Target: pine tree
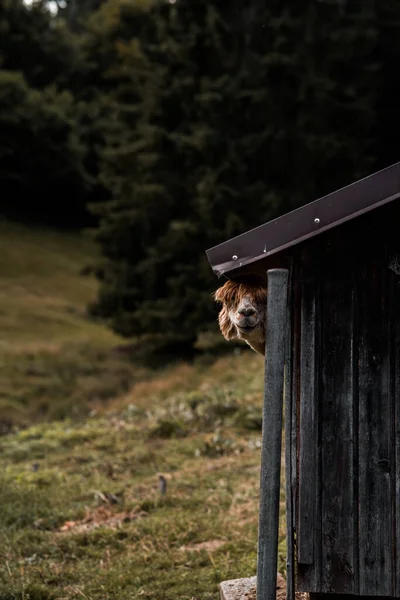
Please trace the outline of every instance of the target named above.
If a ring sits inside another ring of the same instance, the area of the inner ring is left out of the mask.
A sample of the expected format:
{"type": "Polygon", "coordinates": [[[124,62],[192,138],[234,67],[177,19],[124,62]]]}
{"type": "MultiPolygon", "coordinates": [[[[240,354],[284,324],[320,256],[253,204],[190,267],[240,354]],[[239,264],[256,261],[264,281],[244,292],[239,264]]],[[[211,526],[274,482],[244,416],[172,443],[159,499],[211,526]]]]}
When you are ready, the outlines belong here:
{"type": "Polygon", "coordinates": [[[105,259],[99,270],[102,282],[99,298],[92,311],[110,321],[110,325],[123,335],[150,338],[155,342],[190,346],[199,332],[210,328],[216,319],[209,293],[216,284],[204,256],[205,249],[369,173],[377,163],[376,113],[380,70],[378,55],[379,25],[374,1],[370,0],[358,5],[333,1],[296,3],[227,1],[180,0],[172,5],[155,2],[134,3],[111,0],[100,9],[90,42],[102,67],[100,81],[109,98],[110,114],[106,148],[103,155],[102,180],[111,193],[111,200],[98,207],[102,216],[97,234],[105,259]]]}
{"type": "Polygon", "coordinates": [[[70,30],[76,32],[81,32],[85,30],[85,20],[90,17],[91,14],[99,9],[105,0],[56,0],[58,7],[58,17],[66,20],[67,23],[70,30]]]}
{"type": "Polygon", "coordinates": [[[81,226],[90,222],[89,215],[85,207],[92,183],[85,167],[87,150],[82,142],[80,130],[82,111],[72,91],[76,73],[83,69],[78,42],[61,22],[54,18],[47,8],[44,0],[28,6],[20,0],[4,0],[0,5],[0,173],[1,196],[0,215],[4,216],[60,226],[81,226]]]}
{"type": "Polygon", "coordinates": [[[1,0],[0,5],[0,68],[4,70],[21,71],[28,83],[34,87],[41,88],[47,85],[56,85],[67,87],[79,62],[79,52],[77,43],[62,21],[53,18],[46,7],[46,1],[38,1],[29,6],[25,5],[22,0],[1,0]]]}
{"type": "Polygon", "coordinates": [[[68,91],[58,92],[53,88],[41,90],[31,89],[21,73],[10,71],[0,70],[0,157],[1,215],[31,222],[56,224],[63,227],[80,225],[85,218],[84,199],[87,183],[87,177],[82,165],[85,151],[80,141],[74,114],[74,99],[68,91]]]}

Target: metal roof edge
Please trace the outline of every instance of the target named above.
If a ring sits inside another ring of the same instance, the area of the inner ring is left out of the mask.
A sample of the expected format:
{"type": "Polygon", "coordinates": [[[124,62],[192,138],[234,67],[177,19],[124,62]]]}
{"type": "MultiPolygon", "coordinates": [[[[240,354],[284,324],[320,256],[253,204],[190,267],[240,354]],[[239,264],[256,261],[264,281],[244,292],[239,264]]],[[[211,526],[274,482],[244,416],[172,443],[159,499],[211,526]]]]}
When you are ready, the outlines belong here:
{"type": "Polygon", "coordinates": [[[214,272],[220,276],[279,252],[382,206],[400,197],[400,161],[390,166],[279,217],[241,234],[206,251],[207,257],[214,272]]]}

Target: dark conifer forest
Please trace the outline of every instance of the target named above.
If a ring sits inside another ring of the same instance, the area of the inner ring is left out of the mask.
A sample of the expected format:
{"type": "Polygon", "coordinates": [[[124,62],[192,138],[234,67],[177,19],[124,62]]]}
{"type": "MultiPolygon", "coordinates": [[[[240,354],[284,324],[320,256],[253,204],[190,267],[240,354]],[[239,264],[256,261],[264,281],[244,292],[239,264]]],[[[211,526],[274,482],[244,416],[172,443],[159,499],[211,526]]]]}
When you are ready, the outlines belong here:
{"type": "Polygon", "coordinates": [[[216,284],[203,250],[398,160],[399,100],[400,4],[392,0],[354,2],[338,0],[267,2],[256,0],[66,0],[26,4],[21,0],[2,0],[0,4],[0,215],[9,219],[67,229],[90,229],[101,250],[101,260],[92,267],[101,282],[98,298],[90,307],[90,312],[126,338],[145,339],[159,345],[190,349],[200,334],[215,327],[215,311],[209,296],[216,284]]]}

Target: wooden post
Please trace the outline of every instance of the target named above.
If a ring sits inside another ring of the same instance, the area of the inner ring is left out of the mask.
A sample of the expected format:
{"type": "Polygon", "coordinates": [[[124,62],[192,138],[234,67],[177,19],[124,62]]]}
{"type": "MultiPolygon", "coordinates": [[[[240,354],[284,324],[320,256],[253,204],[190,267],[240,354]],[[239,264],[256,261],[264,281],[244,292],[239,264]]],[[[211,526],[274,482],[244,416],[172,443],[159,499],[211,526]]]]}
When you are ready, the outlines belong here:
{"type": "Polygon", "coordinates": [[[286,594],[286,600],[295,600],[295,583],[294,572],[295,568],[294,539],[295,508],[294,504],[296,481],[296,406],[293,396],[293,377],[292,373],[293,367],[293,338],[294,330],[292,304],[293,304],[293,289],[292,285],[293,277],[293,264],[292,266],[288,290],[287,327],[286,335],[284,396],[285,408],[285,462],[286,484],[286,594]]]}
{"type": "Polygon", "coordinates": [[[288,269],[273,269],[268,271],[268,290],[266,336],[265,371],[262,440],[260,488],[260,503],[258,549],[257,580],[257,600],[276,600],[277,558],[279,519],[282,424],[284,376],[285,345],[287,318],[288,269]]]}

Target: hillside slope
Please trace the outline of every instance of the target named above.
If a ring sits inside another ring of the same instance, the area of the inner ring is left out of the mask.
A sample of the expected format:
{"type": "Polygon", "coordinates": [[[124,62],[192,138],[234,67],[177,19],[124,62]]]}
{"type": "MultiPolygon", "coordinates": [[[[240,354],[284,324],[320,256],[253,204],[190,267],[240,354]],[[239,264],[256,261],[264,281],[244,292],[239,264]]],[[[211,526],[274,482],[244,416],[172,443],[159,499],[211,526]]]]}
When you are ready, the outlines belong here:
{"type": "Polygon", "coordinates": [[[97,284],[94,278],[81,276],[82,269],[95,257],[95,247],[82,235],[30,228],[0,220],[0,432],[9,430],[13,425],[25,425],[35,420],[87,414],[92,403],[116,395],[132,381],[132,368],[120,358],[115,357],[110,349],[122,341],[104,326],[89,319],[86,314],[86,306],[96,295],[97,284]]]}
{"type": "MultiPolygon", "coordinates": [[[[255,574],[256,561],[263,360],[249,350],[237,351],[214,362],[205,357],[191,365],[182,363],[152,372],[131,364],[112,348],[121,341],[101,325],[88,320],[84,309],[96,292],[96,281],[78,275],[95,254],[90,242],[78,236],[29,229],[0,222],[0,426],[4,435],[0,436],[0,486],[3,494],[0,509],[0,600],[179,600],[217,600],[220,580],[255,574]]],[[[285,567],[284,521],[280,525],[281,550],[278,565],[282,573],[285,567]]]]}
{"type": "Polygon", "coordinates": [[[118,338],[104,327],[88,320],[85,313],[87,304],[96,296],[97,284],[94,278],[81,276],[82,269],[95,257],[95,249],[91,242],[82,234],[62,233],[44,229],[34,229],[18,224],[0,221],[0,349],[5,351],[49,348],[53,344],[57,346],[66,342],[93,342],[97,344],[115,344],[118,338]]]}
{"type": "MultiPolygon", "coordinates": [[[[140,383],[112,403],[112,410],[80,422],[57,422],[40,424],[0,438],[0,485],[3,493],[0,511],[0,535],[4,541],[0,548],[0,600],[69,600],[83,598],[87,600],[218,600],[218,583],[227,579],[255,575],[256,563],[261,424],[262,358],[247,352],[223,358],[208,366],[182,364],[148,382],[140,383]]],[[[285,573],[285,529],[283,519],[280,525],[279,570],[285,573]]]]}

